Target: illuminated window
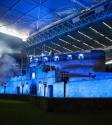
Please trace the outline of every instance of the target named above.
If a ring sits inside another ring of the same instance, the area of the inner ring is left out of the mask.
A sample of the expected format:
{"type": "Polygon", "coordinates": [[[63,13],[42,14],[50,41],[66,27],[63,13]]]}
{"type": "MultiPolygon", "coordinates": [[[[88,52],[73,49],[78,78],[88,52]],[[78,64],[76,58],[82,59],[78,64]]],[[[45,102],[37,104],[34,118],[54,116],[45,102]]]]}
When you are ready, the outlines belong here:
{"type": "Polygon", "coordinates": [[[67,55],[67,60],[72,60],[72,55],[67,55]]]}
{"type": "Polygon", "coordinates": [[[54,59],[54,61],[59,61],[59,56],[55,56],[54,59]]]}
{"type": "Polygon", "coordinates": [[[35,79],[35,75],[36,76],[34,71],[33,73],[32,71],[32,79],[35,79]]]}
{"type": "Polygon", "coordinates": [[[84,59],[84,54],[78,54],[78,59],[84,59]]]}
{"type": "Polygon", "coordinates": [[[35,58],[35,62],[38,62],[38,58],[35,58]]]}
{"type": "Polygon", "coordinates": [[[48,57],[44,57],[44,62],[48,61],[48,57]]]}

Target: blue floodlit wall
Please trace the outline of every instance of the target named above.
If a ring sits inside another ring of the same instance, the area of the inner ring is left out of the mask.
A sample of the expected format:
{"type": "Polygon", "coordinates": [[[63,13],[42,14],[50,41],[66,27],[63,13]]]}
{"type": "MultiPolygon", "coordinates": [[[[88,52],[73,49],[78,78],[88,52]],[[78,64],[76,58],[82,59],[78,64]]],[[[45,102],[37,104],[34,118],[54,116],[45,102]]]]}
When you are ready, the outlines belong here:
{"type": "Polygon", "coordinates": [[[0,86],[0,93],[4,93],[4,86],[0,86]]]}
{"type": "MultiPolygon", "coordinates": [[[[47,87],[45,89],[45,96],[48,96],[49,95],[48,90],[48,86],[53,84],[55,81],[55,71],[49,71],[49,73],[43,72],[43,65],[39,65],[38,67],[27,67],[26,72],[27,70],[26,74],[27,75],[25,75],[21,77],[22,76],[18,76],[12,77],[7,79],[8,86],[6,88],[6,93],[13,94],[22,94],[22,85],[24,85],[23,90],[23,94],[34,94],[40,96],[44,96],[44,83],[47,83],[47,87]],[[35,78],[32,77],[32,73],[33,75],[35,72],[35,78]],[[19,88],[19,93],[17,93],[17,88],[19,88]]],[[[2,90],[0,88],[0,93],[4,93],[4,87],[2,88],[1,86],[2,90]]]]}
{"type": "Polygon", "coordinates": [[[53,86],[53,97],[64,97],[64,83],[62,82],[58,83],[55,83],[53,86]]]}
{"type": "Polygon", "coordinates": [[[79,81],[75,82],[70,82],[66,84],[66,97],[112,97],[112,79],[104,79],[100,80],[102,79],[98,80],[99,79],[95,80],[81,81],[77,82],[79,81]]]}
{"type": "MultiPolygon", "coordinates": [[[[66,85],[66,97],[112,97],[112,79],[98,79],[94,80],[85,80],[73,82],[68,82],[66,85]]],[[[53,86],[53,97],[63,97],[64,95],[64,83],[62,82],[57,82],[59,83],[54,83],[53,86]]],[[[12,89],[12,86],[6,88],[6,93],[8,93],[12,94],[17,93],[16,89],[17,85],[16,83],[14,87],[14,84],[12,89]]],[[[44,91],[43,87],[44,88],[43,84],[38,84],[40,85],[36,85],[41,87],[41,89],[40,91],[38,87],[38,90],[37,95],[40,96],[44,96],[44,92],[43,89],[44,91]]],[[[0,93],[4,93],[4,87],[2,87],[4,86],[0,87],[0,93]]],[[[48,96],[48,85],[46,88],[46,96],[48,96]]],[[[24,94],[29,94],[25,92],[25,87],[24,89],[24,94]]]]}
{"type": "MultiPolygon", "coordinates": [[[[58,54],[59,59],[58,60],[49,62],[49,60],[50,56],[44,63],[45,64],[36,62],[36,66],[33,62],[29,67],[26,68],[26,75],[22,76],[18,76],[12,77],[7,79],[7,83],[8,85],[6,88],[5,93],[16,94],[22,94],[22,90],[23,90],[23,94],[33,94],[38,96],[55,97],[64,97],[64,83],[61,79],[60,80],[61,76],[60,72],[62,71],[69,72],[69,80],[67,81],[66,88],[65,93],[66,91],[66,97],[112,97],[112,73],[108,73],[104,71],[105,65],[104,56],[104,52],[100,51],[95,51],[97,52],[92,51],[94,52],[89,52],[81,53],[81,57],[80,58],[80,53],[70,54],[72,55],[70,60],[68,59],[67,54],[59,55],[58,54]],[[51,70],[45,71],[45,65],[49,65],[50,64],[53,66],[59,66],[58,72],[56,69],[55,70],[51,70]],[[90,73],[93,75],[89,76],[89,74],[90,73]],[[82,57],[82,53],[83,55],[84,53],[83,58],[82,57]],[[95,75],[94,79],[92,76],[94,76],[95,75]],[[57,80],[59,77],[59,81],[57,80]],[[24,85],[23,87],[21,86],[24,85]]],[[[0,88],[0,93],[4,93],[4,88],[2,85],[0,88]]],[[[36,60],[40,60],[43,58],[39,58],[34,60],[38,61],[36,60]]]]}
{"type": "MultiPolygon", "coordinates": [[[[112,79],[97,79],[95,80],[85,80],[73,82],[68,82],[66,85],[66,97],[82,97],[86,98],[91,97],[112,97],[112,79]]],[[[63,97],[64,95],[64,83],[55,83],[53,86],[54,91],[53,95],[54,93],[54,97],[63,97]]]]}

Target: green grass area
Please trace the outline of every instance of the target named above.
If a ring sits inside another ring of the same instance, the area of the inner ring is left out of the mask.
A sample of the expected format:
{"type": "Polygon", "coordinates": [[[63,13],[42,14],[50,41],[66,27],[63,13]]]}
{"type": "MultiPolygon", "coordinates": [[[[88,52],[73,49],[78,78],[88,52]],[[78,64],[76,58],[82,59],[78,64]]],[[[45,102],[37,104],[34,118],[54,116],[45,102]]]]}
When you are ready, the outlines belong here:
{"type": "Polygon", "coordinates": [[[93,111],[83,112],[79,111],[75,112],[59,112],[61,113],[53,112],[46,112],[39,108],[27,102],[18,101],[6,100],[0,100],[0,125],[112,125],[112,111],[93,111]]]}

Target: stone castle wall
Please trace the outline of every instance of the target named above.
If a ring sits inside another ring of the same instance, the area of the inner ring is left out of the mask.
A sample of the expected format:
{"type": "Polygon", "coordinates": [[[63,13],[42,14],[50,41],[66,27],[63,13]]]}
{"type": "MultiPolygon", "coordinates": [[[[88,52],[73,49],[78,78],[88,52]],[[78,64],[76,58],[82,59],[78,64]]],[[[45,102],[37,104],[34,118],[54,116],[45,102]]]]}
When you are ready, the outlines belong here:
{"type": "MultiPolygon", "coordinates": [[[[17,76],[10,78],[7,79],[8,87],[7,85],[6,92],[12,94],[16,93],[21,94],[23,91],[23,94],[32,94],[40,96],[44,96],[49,97],[49,96],[56,97],[64,97],[64,94],[68,97],[112,97],[111,88],[112,88],[111,81],[112,77],[112,73],[108,73],[104,72],[105,65],[104,60],[104,52],[102,51],[93,51],[89,53],[86,53],[88,52],[82,53],[81,58],[79,58],[80,54],[81,53],[74,53],[70,55],[72,55],[72,59],[66,59],[67,55],[68,54],[58,55],[59,59],[54,61],[49,62],[49,59],[35,66],[29,67],[26,68],[26,75],[22,76],[17,76]],[[66,75],[62,76],[62,72],[67,73],[68,77],[66,85],[65,84],[65,80],[64,82],[62,77],[66,75]],[[54,68],[53,70],[47,69],[48,68],[54,68]],[[17,88],[18,90],[20,92],[17,92],[17,88]],[[51,67],[49,66],[51,63],[51,67]],[[22,89],[22,85],[24,85],[23,87],[22,89]],[[83,54],[83,59],[82,57],[83,54]],[[45,68],[46,65],[46,69],[45,68]]],[[[0,87],[0,93],[4,93],[4,87],[0,87]]],[[[38,59],[39,60],[42,58],[38,59]]]]}

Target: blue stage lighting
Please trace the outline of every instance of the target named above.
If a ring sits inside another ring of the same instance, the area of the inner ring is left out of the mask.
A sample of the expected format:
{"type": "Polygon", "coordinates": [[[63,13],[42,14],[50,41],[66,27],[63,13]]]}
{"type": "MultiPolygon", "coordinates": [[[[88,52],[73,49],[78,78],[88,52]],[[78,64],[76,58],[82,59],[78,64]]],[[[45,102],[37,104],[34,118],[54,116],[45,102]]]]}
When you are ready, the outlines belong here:
{"type": "Polygon", "coordinates": [[[36,74],[34,73],[36,72],[32,72],[32,79],[35,79],[36,74]]]}
{"type": "Polygon", "coordinates": [[[78,54],[78,59],[84,59],[84,54],[78,54]]]}
{"type": "Polygon", "coordinates": [[[72,60],[72,55],[67,55],[67,60],[72,60]]]}
{"type": "Polygon", "coordinates": [[[59,61],[59,56],[55,56],[54,59],[54,61],[59,61]]]}
{"type": "Polygon", "coordinates": [[[48,57],[44,57],[44,62],[48,61],[48,57]]]}

